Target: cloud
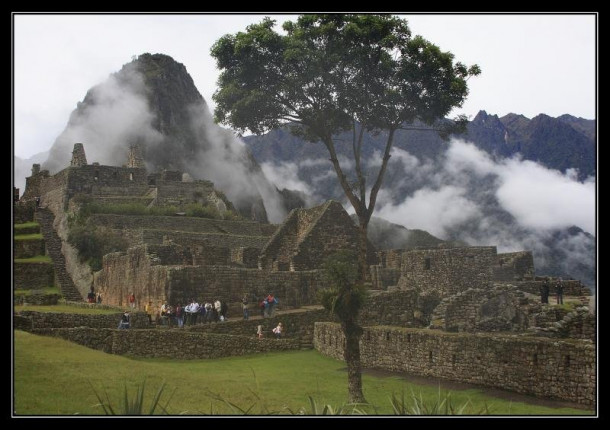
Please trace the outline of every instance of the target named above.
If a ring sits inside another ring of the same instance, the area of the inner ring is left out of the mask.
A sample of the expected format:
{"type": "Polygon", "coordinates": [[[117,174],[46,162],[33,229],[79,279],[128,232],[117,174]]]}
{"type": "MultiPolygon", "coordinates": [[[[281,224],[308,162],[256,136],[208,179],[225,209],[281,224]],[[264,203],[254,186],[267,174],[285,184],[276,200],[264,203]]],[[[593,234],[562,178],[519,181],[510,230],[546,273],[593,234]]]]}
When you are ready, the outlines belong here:
{"type": "Polygon", "coordinates": [[[595,233],[595,183],[590,179],[579,183],[576,170],[570,169],[565,173],[550,169],[532,161],[523,160],[518,157],[493,161],[489,155],[472,144],[459,140],[452,140],[443,167],[446,181],[457,182],[464,175],[470,173],[480,177],[491,175],[496,183],[491,185],[495,190],[495,195],[502,208],[514,216],[519,224],[524,227],[538,229],[550,229],[565,228],[575,225],[590,233],[595,233]]]}
{"type": "Polygon", "coordinates": [[[447,229],[454,227],[478,215],[480,211],[476,203],[465,197],[466,191],[461,188],[449,185],[439,189],[424,188],[417,191],[403,202],[397,205],[387,204],[380,207],[375,215],[411,229],[415,228],[426,230],[436,236],[444,237],[447,229]]]}
{"type": "Polygon", "coordinates": [[[103,165],[121,165],[125,162],[129,145],[133,143],[142,143],[147,147],[155,145],[163,140],[163,135],[152,127],[154,116],[150,110],[144,94],[144,84],[140,74],[132,70],[126,70],[121,80],[116,75],[112,75],[103,83],[91,89],[87,95],[88,103],[78,113],[72,115],[65,130],[59,135],[50,151],[48,160],[43,164],[43,168],[48,169],[52,175],[69,165],[73,145],[77,142],[85,143],[85,150],[88,163],[98,162],[103,165]]]}
{"type": "Polygon", "coordinates": [[[310,185],[305,182],[300,180],[298,176],[299,167],[296,163],[290,162],[278,164],[268,162],[261,164],[261,168],[267,179],[279,189],[286,189],[299,191],[313,196],[314,192],[310,185]]]}

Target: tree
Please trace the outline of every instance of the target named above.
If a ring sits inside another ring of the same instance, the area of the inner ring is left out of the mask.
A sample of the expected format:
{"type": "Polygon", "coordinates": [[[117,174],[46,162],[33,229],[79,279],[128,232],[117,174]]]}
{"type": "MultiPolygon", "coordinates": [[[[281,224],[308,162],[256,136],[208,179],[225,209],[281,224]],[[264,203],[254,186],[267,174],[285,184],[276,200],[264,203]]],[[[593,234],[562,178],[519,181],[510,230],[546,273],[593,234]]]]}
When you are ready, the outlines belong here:
{"type": "Polygon", "coordinates": [[[366,403],[362,390],[360,355],[359,341],[362,334],[362,329],[357,321],[358,315],[366,299],[366,289],[359,279],[359,273],[354,253],[347,251],[341,251],[329,256],[324,265],[324,272],[331,287],[320,291],[320,300],[324,307],[338,317],[346,340],[344,355],[348,370],[348,386],[349,402],[354,403],[366,403]]]}
{"type": "MultiPolygon", "coordinates": [[[[246,32],[223,36],[212,47],[211,52],[221,72],[218,81],[219,87],[212,98],[216,101],[215,119],[242,132],[248,130],[258,135],[288,123],[292,133],[312,142],[321,142],[326,146],[333,166],[346,197],[354,208],[359,221],[359,283],[345,282],[340,295],[347,303],[359,296],[358,292],[368,274],[366,259],[368,226],[391,154],[394,136],[397,130],[423,124],[434,126],[444,136],[465,126],[466,118],[460,117],[449,127],[446,122],[438,123],[455,108],[462,105],[468,93],[467,78],[480,73],[479,66],[468,67],[458,62],[454,64],[452,54],[441,50],[421,37],[412,37],[406,21],[389,15],[302,15],[294,22],[284,22],[285,36],[273,31],[275,22],[269,18],[247,27],[246,32]],[[366,182],[367,176],[362,167],[361,150],[365,132],[387,134],[382,163],[370,189],[366,182]],[[337,157],[335,134],[351,130],[356,180],[348,178],[337,157]]],[[[358,342],[361,331],[354,318],[345,313],[342,326],[346,339],[345,357],[348,367],[348,384],[351,401],[362,401],[358,342]]]]}
{"type": "Polygon", "coordinates": [[[480,73],[478,65],[468,67],[454,60],[453,54],[446,52],[419,36],[412,37],[406,20],[388,15],[347,15],[303,15],[295,22],[284,22],[285,36],[273,30],[275,22],[267,17],[262,22],[248,26],[245,32],[222,36],[210,50],[220,71],[219,86],[213,97],[216,103],[215,119],[242,132],[248,130],[258,135],[289,123],[292,133],[312,142],[322,142],[326,147],[339,181],[359,220],[359,263],[361,280],[367,279],[368,269],[366,262],[367,230],[391,155],[396,130],[415,127],[419,124],[431,125],[445,137],[452,131],[463,130],[467,119],[461,115],[451,124],[441,121],[454,108],[462,105],[468,93],[467,78],[480,73]],[[367,175],[362,166],[361,152],[364,132],[387,134],[381,166],[371,187],[367,182],[367,175]],[[351,130],[356,180],[347,176],[337,157],[335,134],[351,130]]]}

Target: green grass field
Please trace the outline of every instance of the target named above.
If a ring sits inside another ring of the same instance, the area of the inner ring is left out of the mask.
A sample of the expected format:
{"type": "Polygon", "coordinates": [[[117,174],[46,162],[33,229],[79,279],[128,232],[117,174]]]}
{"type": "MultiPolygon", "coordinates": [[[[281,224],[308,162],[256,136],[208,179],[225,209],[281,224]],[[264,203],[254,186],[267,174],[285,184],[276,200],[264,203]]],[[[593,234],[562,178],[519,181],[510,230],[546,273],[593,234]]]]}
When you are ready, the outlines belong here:
{"type": "Polygon", "coordinates": [[[20,231],[18,230],[28,229],[33,227],[37,227],[40,225],[36,222],[25,222],[27,223],[22,223],[14,224],[14,230],[20,231]]]}
{"type": "Polygon", "coordinates": [[[43,238],[42,234],[38,233],[30,233],[32,234],[15,235],[14,238],[15,241],[22,240],[36,240],[43,239],[43,238]]]}
{"type": "Polygon", "coordinates": [[[14,259],[15,264],[16,263],[47,263],[51,264],[52,262],[51,258],[47,255],[38,255],[40,256],[30,257],[32,258],[14,259]]]}
{"type": "Polygon", "coordinates": [[[15,296],[19,295],[23,295],[28,296],[34,294],[43,294],[47,295],[54,294],[59,294],[60,296],[61,292],[58,287],[45,287],[38,289],[34,290],[28,289],[17,289],[12,292],[15,296]]]}
{"type": "Polygon", "coordinates": [[[18,312],[26,310],[28,311],[43,312],[71,313],[76,314],[115,314],[122,311],[118,309],[106,309],[78,307],[66,305],[15,305],[14,308],[14,312],[18,312]]]}
{"type": "MultiPolygon", "coordinates": [[[[250,413],[264,414],[272,412],[289,413],[288,408],[294,411],[309,405],[308,396],[312,396],[318,404],[342,405],[347,400],[345,363],[320,355],[315,350],[264,354],[242,357],[206,360],[137,359],[107,354],[59,339],[39,336],[20,331],[14,331],[14,412],[18,415],[103,415],[94,391],[103,396],[105,390],[115,407],[119,404],[125,385],[131,397],[145,378],[147,387],[144,403],[148,405],[154,394],[164,381],[167,385],[161,399],[163,404],[169,399],[168,413],[173,414],[231,414],[231,409],[215,396],[220,396],[244,409],[252,408],[250,413]]],[[[566,408],[553,408],[513,402],[487,396],[476,389],[451,391],[452,404],[459,406],[470,400],[473,404],[465,413],[475,413],[487,405],[489,412],[495,415],[558,415],[591,414],[591,411],[566,408]]],[[[435,401],[440,393],[438,387],[412,384],[399,377],[377,377],[364,374],[363,379],[364,395],[376,407],[364,407],[367,413],[391,414],[390,395],[404,392],[408,398],[411,392],[421,393],[425,401],[435,401]]]]}

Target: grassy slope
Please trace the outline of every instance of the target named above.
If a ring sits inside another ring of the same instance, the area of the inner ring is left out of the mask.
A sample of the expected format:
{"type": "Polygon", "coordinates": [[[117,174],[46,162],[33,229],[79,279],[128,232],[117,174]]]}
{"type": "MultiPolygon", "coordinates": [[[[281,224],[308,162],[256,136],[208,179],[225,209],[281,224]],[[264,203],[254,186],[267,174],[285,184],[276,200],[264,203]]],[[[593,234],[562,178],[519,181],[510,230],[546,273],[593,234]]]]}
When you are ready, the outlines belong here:
{"type": "MultiPolygon", "coordinates": [[[[135,359],[107,354],[57,339],[37,336],[21,331],[15,331],[14,394],[16,414],[33,415],[102,414],[101,408],[93,406],[98,403],[89,381],[100,395],[106,389],[115,407],[126,383],[130,394],[134,393],[136,385],[147,379],[146,405],[163,380],[168,384],[162,399],[166,399],[174,391],[169,407],[170,414],[230,413],[230,409],[206,394],[210,392],[218,394],[245,409],[256,402],[252,412],[277,411],[287,407],[296,410],[308,404],[307,395],[313,396],[319,404],[340,405],[346,401],[346,375],[343,363],[321,355],[314,351],[299,351],[210,360],[135,359]]],[[[583,414],[587,411],[566,408],[558,409],[515,403],[484,396],[478,390],[452,391],[454,404],[459,406],[469,399],[475,404],[474,412],[487,404],[492,414],[583,414]]],[[[398,377],[382,378],[364,375],[363,380],[364,392],[369,402],[379,406],[379,413],[391,413],[388,399],[392,392],[422,392],[424,397],[437,398],[438,388],[427,386],[415,386],[398,377]]]]}
{"type": "Polygon", "coordinates": [[[31,234],[17,235],[13,236],[15,241],[22,240],[38,240],[43,239],[43,237],[41,233],[33,233],[31,234]]]}
{"type": "Polygon", "coordinates": [[[115,314],[122,311],[118,309],[90,308],[82,308],[73,306],[65,305],[29,305],[25,306],[21,305],[16,305],[14,308],[14,312],[26,311],[45,312],[70,313],[77,314],[115,314]]]}
{"type": "Polygon", "coordinates": [[[30,257],[32,258],[14,259],[15,264],[16,263],[47,263],[51,264],[52,262],[50,256],[46,255],[38,255],[40,256],[30,257]]]}

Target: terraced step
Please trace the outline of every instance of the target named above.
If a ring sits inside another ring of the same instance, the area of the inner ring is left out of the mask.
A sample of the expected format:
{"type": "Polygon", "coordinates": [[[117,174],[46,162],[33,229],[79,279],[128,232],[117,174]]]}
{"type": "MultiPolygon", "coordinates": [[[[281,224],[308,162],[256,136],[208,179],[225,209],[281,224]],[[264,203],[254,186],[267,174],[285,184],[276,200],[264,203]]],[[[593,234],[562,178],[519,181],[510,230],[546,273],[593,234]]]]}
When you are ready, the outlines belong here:
{"type": "Polygon", "coordinates": [[[42,208],[38,208],[34,215],[36,220],[40,225],[40,229],[44,237],[48,253],[52,260],[55,271],[63,297],[67,300],[83,302],[83,298],[74,283],[71,277],[65,267],[65,259],[61,249],[62,243],[53,226],[54,216],[48,209],[42,208]]]}

